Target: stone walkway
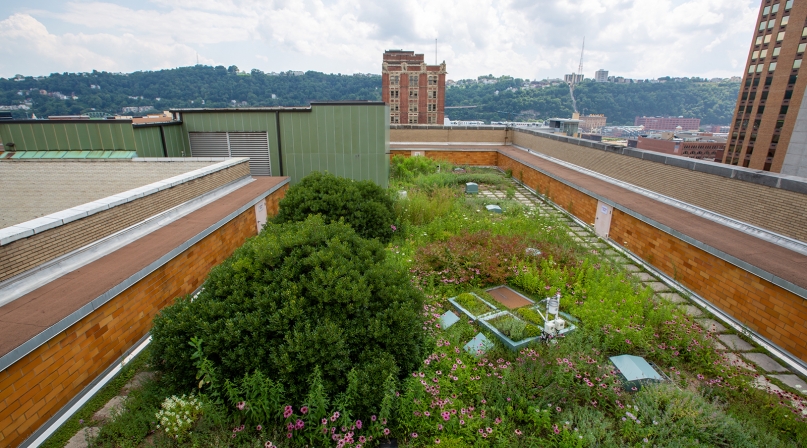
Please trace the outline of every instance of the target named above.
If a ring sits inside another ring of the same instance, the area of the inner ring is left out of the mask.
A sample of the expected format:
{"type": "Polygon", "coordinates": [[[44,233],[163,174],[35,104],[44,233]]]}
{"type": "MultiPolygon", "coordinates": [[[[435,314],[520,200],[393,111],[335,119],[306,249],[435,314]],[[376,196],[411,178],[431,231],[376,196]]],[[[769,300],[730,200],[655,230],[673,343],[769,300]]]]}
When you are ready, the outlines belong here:
{"type": "MultiPolygon", "coordinates": [[[[756,381],[757,387],[768,390],[773,393],[781,393],[782,389],[769,380],[774,379],[807,397],[807,383],[784,366],[766,354],[757,346],[748,342],[736,334],[730,333],[728,328],[719,322],[712,316],[669,287],[659,276],[652,272],[645,272],[642,267],[638,266],[622,253],[603,241],[587,226],[583,226],[521,185],[516,184],[514,198],[507,198],[505,191],[480,190],[479,197],[497,200],[514,200],[527,207],[536,211],[539,216],[551,216],[565,223],[569,228],[568,234],[573,240],[593,249],[599,250],[603,255],[616,264],[621,265],[641,285],[651,288],[658,299],[674,303],[690,316],[704,329],[716,335],[714,343],[717,350],[721,351],[730,364],[752,371],[760,375],[756,381]]],[[[807,416],[807,408],[802,412],[807,416]]]]}
{"type": "Polygon", "coordinates": [[[121,395],[113,397],[99,410],[94,414],[90,423],[92,425],[81,429],[66,443],[65,448],[87,448],[100,431],[101,426],[119,413],[123,408],[127,396],[130,391],[137,389],[155,376],[152,372],[140,372],[133,377],[121,390],[121,395]]]}

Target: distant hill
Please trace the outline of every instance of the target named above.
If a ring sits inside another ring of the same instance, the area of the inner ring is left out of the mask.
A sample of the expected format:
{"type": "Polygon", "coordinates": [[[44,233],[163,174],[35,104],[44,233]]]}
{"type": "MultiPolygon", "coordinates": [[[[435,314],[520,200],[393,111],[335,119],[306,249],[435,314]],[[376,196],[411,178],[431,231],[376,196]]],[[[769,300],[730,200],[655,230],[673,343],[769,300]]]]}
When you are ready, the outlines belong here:
{"type": "MultiPolygon", "coordinates": [[[[105,72],[53,74],[38,78],[26,77],[20,80],[0,79],[0,105],[22,105],[30,108],[11,111],[15,117],[21,118],[33,112],[39,117],[88,113],[122,114],[124,108],[138,107],[137,112],[125,112],[132,115],[142,115],[150,106],[157,110],[185,107],[237,107],[306,105],[311,101],[364,100],[381,100],[381,77],[377,75],[350,75],[326,74],[317,72],[269,74],[254,70],[250,73],[239,72],[237,67],[207,66],[202,65],[165,70],[116,74],[105,72]]],[[[628,84],[595,83],[586,81],[575,89],[580,112],[606,114],[609,124],[632,124],[636,115],[681,115],[700,118],[704,124],[730,124],[740,84],[721,83],[679,82],[628,84]]],[[[446,95],[447,106],[474,105],[478,107],[467,109],[449,109],[446,114],[452,119],[507,120],[513,118],[520,120],[571,116],[572,111],[568,88],[564,85],[544,88],[522,89],[525,80],[503,77],[490,84],[471,84],[449,88],[446,95]]]]}
{"type": "MultiPolygon", "coordinates": [[[[579,112],[587,114],[605,114],[608,118],[607,125],[633,125],[636,116],[653,116],[664,115],[700,118],[702,124],[714,124],[729,125],[732,118],[740,85],[739,83],[716,83],[685,81],[676,82],[627,84],[597,83],[587,80],[575,88],[575,96],[579,112]]],[[[495,84],[474,84],[452,87],[447,92],[446,104],[451,106],[466,105],[477,105],[472,109],[451,109],[445,112],[452,119],[489,121],[542,119],[557,117],[571,117],[573,110],[568,86],[564,84],[558,86],[542,88],[522,88],[524,81],[519,79],[500,79],[495,84]]]]}

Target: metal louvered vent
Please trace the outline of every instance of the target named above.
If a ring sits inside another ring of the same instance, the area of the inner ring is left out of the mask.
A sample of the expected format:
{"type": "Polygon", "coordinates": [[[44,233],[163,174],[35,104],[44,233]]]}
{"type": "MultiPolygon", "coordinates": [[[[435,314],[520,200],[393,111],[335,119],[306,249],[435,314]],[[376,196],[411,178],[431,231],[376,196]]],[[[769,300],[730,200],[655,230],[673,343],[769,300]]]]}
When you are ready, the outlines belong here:
{"type": "Polygon", "coordinates": [[[267,132],[189,132],[192,157],[249,157],[250,175],[271,176],[271,168],[267,132]]]}
{"type": "Polygon", "coordinates": [[[230,132],[229,136],[230,152],[232,157],[249,157],[250,174],[260,176],[271,176],[271,168],[268,143],[268,137],[266,132],[230,132]]]}
{"type": "Polygon", "coordinates": [[[230,157],[226,132],[190,132],[189,135],[192,157],[221,157],[225,158],[230,157]]]}

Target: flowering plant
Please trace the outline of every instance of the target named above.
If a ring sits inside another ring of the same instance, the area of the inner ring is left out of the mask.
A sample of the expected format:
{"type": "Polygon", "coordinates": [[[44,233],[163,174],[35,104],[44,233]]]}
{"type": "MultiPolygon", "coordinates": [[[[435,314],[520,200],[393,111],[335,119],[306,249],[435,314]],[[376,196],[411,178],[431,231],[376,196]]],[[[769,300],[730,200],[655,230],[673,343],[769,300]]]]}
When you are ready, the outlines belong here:
{"type": "Polygon", "coordinates": [[[183,439],[190,431],[194,422],[202,415],[202,405],[200,401],[192,395],[188,396],[184,395],[178,397],[174,395],[164,400],[161,406],[161,410],[157,412],[156,417],[159,423],[158,428],[162,428],[167,435],[172,436],[176,439],[183,439]]]}

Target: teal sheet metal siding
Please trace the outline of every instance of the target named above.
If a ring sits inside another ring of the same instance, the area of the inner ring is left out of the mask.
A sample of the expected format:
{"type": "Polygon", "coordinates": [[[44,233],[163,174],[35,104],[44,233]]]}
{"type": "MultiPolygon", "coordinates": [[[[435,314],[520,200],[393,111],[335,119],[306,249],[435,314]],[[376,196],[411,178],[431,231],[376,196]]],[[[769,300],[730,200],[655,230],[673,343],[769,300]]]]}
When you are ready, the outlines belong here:
{"type": "Polygon", "coordinates": [[[169,157],[191,157],[190,147],[188,141],[187,134],[180,125],[162,126],[165,138],[167,152],[169,157]]]}
{"type": "Polygon", "coordinates": [[[119,122],[99,121],[98,123],[78,122],[51,122],[43,120],[35,122],[0,123],[0,141],[7,143],[14,142],[16,151],[101,151],[114,150],[137,151],[137,144],[131,122],[119,122]]]}
{"type": "MultiPolygon", "coordinates": [[[[275,113],[270,111],[229,111],[223,110],[219,112],[182,112],[182,119],[183,140],[187,156],[190,156],[190,144],[188,133],[193,132],[267,132],[272,170],[272,175],[277,176],[281,175],[278,168],[279,164],[275,113]]],[[[284,170],[283,175],[288,175],[284,170]]]]}
{"type": "Polygon", "coordinates": [[[134,133],[136,138],[137,148],[137,153],[139,157],[164,157],[161,135],[160,134],[160,127],[144,127],[140,128],[134,128],[134,133]]]}
{"type": "Polygon", "coordinates": [[[389,116],[388,105],[338,105],[314,104],[309,111],[188,111],[182,112],[183,139],[190,153],[188,132],[267,132],[273,175],[280,175],[279,169],[280,165],[275,113],[280,113],[280,129],[283,175],[291,177],[291,182],[295,183],[312,171],[327,171],[333,174],[358,180],[369,179],[386,188],[388,184],[389,170],[389,116]]]}
{"type": "Polygon", "coordinates": [[[388,186],[389,164],[388,154],[389,150],[388,111],[385,105],[313,105],[310,113],[281,113],[281,133],[284,175],[289,175],[294,183],[313,171],[326,171],[336,175],[357,180],[371,180],[385,188],[388,186]]]}

